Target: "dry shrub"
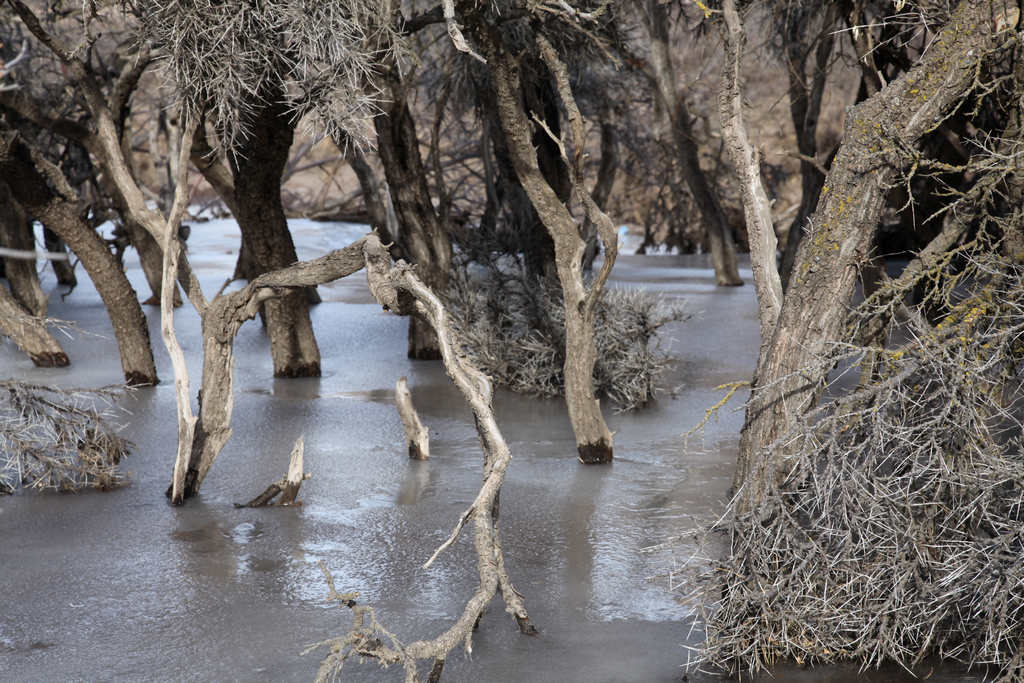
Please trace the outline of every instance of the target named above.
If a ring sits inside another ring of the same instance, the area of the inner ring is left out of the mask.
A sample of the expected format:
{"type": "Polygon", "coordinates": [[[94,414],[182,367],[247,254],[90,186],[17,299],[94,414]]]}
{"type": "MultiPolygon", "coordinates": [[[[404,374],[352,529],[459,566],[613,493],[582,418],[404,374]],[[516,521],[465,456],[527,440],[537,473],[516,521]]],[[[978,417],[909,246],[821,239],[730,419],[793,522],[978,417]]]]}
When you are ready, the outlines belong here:
{"type": "MultiPolygon", "coordinates": [[[[792,453],[788,476],[755,511],[717,526],[729,534],[732,551],[705,574],[696,599],[703,607],[707,638],[702,663],[752,675],[785,658],[804,664],[852,660],[867,668],[890,660],[910,669],[930,655],[996,667],[1002,680],[1024,679],[1024,457],[1022,453],[1021,364],[1024,359],[1024,267],[987,251],[970,257],[966,267],[945,265],[930,273],[944,293],[945,315],[935,327],[916,314],[898,331],[901,343],[882,348],[838,344],[828,363],[856,361],[851,369],[861,370],[870,363],[869,377],[817,410],[772,446],[792,453]]],[[[861,322],[891,309],[903,292],[884,292],[863,304],[855,315],[861,322]]]]}
{"type": "Polygon", "coordinates": [[[0,494],[22,489],[69,491],[87,488],[110,489],[122,483],[123,478],[118,469],[119,460],[128,455],[131,444],[117,434],[97,406],[110,403],[121,393],[121,388],[113,387],[94,390],[62,389],[8,380],[0,383],[0,494]]]}
{"type": "MultiPolygon", "coordinates": [[[[561,291],[557,283],[527,278],[516,266],[504,267],[493,263],[477,270],[464,269],[456,273],[447,298],[453,321],[465,343],[465,349],[473,363],[500,385],[517,392],[546,397],[564,396],[563,366],[565,349],[564,314],[561,291]]],[[[635,410],[656,397],[659,378],[672,359],[661,348],[659,337],[661,328],[668,323],[688,319],[682,306],[640,289],[610,289],[603,292],[596,309],[595,334],[597,357],[594,373],[595,391],[613,401],[620,411],[635,410]]]]}

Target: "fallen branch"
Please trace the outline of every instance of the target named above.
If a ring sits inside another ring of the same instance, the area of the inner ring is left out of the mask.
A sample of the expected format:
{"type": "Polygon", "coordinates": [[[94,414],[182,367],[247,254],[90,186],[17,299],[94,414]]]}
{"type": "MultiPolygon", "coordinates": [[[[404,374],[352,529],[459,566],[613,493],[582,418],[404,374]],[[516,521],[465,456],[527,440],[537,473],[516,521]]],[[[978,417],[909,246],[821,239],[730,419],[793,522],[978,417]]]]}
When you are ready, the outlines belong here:
{"type": "MultiPolygon", "coordinates": [[[[435,329],[446,370],[473,410],[476,426],[484,452],[484,480],[473,503],[461,516],[452,537],[456,537],[469,519],[473,521],[475,551],[480,584],[453,625],[432,640],[420,640],[404,645],[384,630],[370,612],[357,612],[351,630],[344,636],[323,641],[312,647],[327,646],[331,651],[322,662],[317,681],[329,680],[339,673],[347,658],[353,654],[377,658],[382,665],[401,662],[406,671],[406,681],[419,681],[418,661],[433,661],[428,680],[436,680],[448,654],[462,642],[470,653],[472,633],[484,609],[498,590],[523,634],[536,634],[520,595],[513,587],[505,569],[497,528],[498,494],[512,456],[495,419],[492,407],[492,386],[490,380],[470,363],[461,350],[461,344],[440,299],[417,277],[413,268],[402,262],[390,267],[387,254],[376,235],[364,237],[367,275],[371,292],[385,308],[400,314],[418,313],[435,329]],[[383,633],[392,643],[386,646],[378,637],[383,633]]],[[[446,547],[447,543],[435,552],[434,558],[446,547]]],[[[331,596],[337,595],[332,586],[331,596]]]]}
{"type": "Polygon", "coordinates": [[[302,482],[310,477],[310,473],[304,473],[304,440],[301,435],[296,441],[291,452],[288,471],[284,478],[277,482],[269,485],[261,494],[244,504],[235,504],[235,508],[254,507],[262,507],[271,505],[284,506],[301,506],[301,502],[296,500],[302,482]],[[275,503],[271,501],[280,494],[280,499],[275,503]]]}
{"type": "Polygon", "coordinates": [[[421,422],[413,404],[411,394],[408,388],[406,377],[402,376],[396,383],[396,404],[405,432],[408,445],[409,457],[416,460],[429,460],[429,431],[421,422]]]}

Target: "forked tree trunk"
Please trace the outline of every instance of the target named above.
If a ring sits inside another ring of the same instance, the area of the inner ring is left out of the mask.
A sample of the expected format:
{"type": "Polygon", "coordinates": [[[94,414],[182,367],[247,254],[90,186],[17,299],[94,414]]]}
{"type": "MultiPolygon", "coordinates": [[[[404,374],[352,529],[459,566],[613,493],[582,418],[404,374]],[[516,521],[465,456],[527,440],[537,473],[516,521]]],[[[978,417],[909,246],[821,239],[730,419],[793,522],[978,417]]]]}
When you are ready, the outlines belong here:
{"type": "Polygon", "coordinates": [[[5,178],[15,198],[28,212],[62,238],[81,261],[98,292],[110,317],[117,341],[126,382],[133,385],[157,384],[158,380],[146,321],[134,290],[114,257],[107,248],[101,237],[83,221],[83,206],[58,169],[33,151],[16,133],[0,133],[0,175],[5,178]]]}
{"type": "MultiPolygon", "coordinates": [[[[433,291],[443,292],[447,289],[451,266],[452,252],[450,238],[434,207],[427,183],[427,174],[421,156],[415,123],[405,95],[405,88],[392,68],[386,76],[389,87],[390,100],[382,104],[383,111],[374,120],[378,143],[378,153],[382,163],[401,231],[396,237],[402,250],[418,268],[418,275],[433,291]]],[[[416,313],[410,316],[408,358],[427,360],[437,360],[441,358],[436,336],[430,325],[416,313]]]]}
{"type": "Polygon", "coordinates": [[[810,222],[810,231],[801,244],[777,322],[768,332],[770,341],[756,372],[754,386],[741,439],[736,485],[745,487],[746,508],[754,506],[769,486],[787,475],[787,448],[776,444],[815,401],[830,367],[822,362],[830,344],[839,339],[858,274],[859,266],[869,254],[888,190],[900,169],[911,161],[905,151],[914,149],[922,136],[944,119],[971,91],[980,65],[997,54],[997,47],[1009,35],[996,29],[1007,24],[1005,3],[963,0],[915,67],[848,112],[842,143],[823,188],[821,204],[810,222]]]}
{"type": "MultiPolygon", "coordinates": [[[[200,395],[200,407],[187,462],[175,466],[183,468],[180,494],[175,496],[173,482],[168,492],[173,504],[178,505],[197,494],[210,469],[232,433],[234,362],[233,346],[235,337],[242,324],[256,315],[261,306],[277,295],[273,288],[279,282],[288,284],[290,289],[321,284],[358,272],[365,266],[364,238],[345,248],[314,260],[293,265],[289,268],[261,275],[240,291],[220,295],[210,301],[202,315],[203,343],[203,366],[200,395]]],[[[390,257],[375,243],[386,259],[390,263],[390,257]]]]}
{"type": "MultiPolygon", "coordinates": [[[[238,222],[242,235],[242,243],[251,271],[239,274],[251,280],[263,273],[285,267],[297,261],[297,255],[288,227],[281,199],[281,180],[293,138],[294,121],[282,102],[283,96],[279,93],[267,93],[266,104],[260,105],[251,119],[249,134],[231,159],[238,222]]],[[[320,355],[309,314],[308,293],[297,291],[266,303],[264,313],[271,349],[275,377],[303,377],[320,375],[320,355]]]]}
{"type": "MultiPolygon", "coordinates": [[[[496,96],[497,108],[505,138],[517,176],[554,242],[556,269],[563,293],[566,347],[564,369],[566,403],[576,439],[579,458],[585,463],[604,463],[612,461],[613,437],[605,422],[593,386],[593,372],[596,356],[594,337],[594,304],[603,284],[599,275],[589,293],[584,285],[582,275],[582,258],[586,246],[575,219],[541,172],[529,122],[522,103],[518,60],[503,49],[500,38],[490,33],[491,27],[482,26],[481,34],[496,96]]],[[[614,262],[615,246],[606,243],[607,257],[601,273],[604,278],[614,262]]]]}
{"type": "Polygon", "coordinates": [[[659,0],[646,0],[645,21],[650,42],[651,58],[650,77],[668,120],[681,172],[705,223],[717,284],[721,286],[738,286],[744,284],[738,273],[735,246],[731,228],[718,199],[699,163],[699,149],[693,133],[693,119],[688,109],[684,94],[679,92],[675,70],[670,55],[668,30],[671,25],[664,3],[659,0]]]}

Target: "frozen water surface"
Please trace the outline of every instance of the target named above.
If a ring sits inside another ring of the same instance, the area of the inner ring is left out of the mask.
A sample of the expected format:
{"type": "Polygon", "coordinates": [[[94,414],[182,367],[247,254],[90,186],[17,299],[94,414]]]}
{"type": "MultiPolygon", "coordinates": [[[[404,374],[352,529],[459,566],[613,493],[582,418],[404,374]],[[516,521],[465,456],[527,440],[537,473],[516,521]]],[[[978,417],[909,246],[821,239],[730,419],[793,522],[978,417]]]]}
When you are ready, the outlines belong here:
{"type": "MultiPolygon", "coordinates": [[[[235,431],[196,499],[174,509],[164,499],[173,461],[176,430],[171,366],[160,341],[158,310],[146,309],[163,385],[137,390],[121,402],[126,435],[138,445],[124,465],[132,484],[116,492],[0,497],[0,681],[304,681],[313,679],[320,656],[299,654],[307,645],[347,630],[348,612],[327,604],[318,560],[330,566],[339,590],[357,590],[401,640],[431,637],[449,625],[477,584],[469,534],[427,571],[420,568],[474,496],[481,477],[481,454],[469,411],[439,364],[405,359],[405,323],[371,302],[362,273],[320,289],[324,302],[312,311],[325,371],[321,379],[273,380],[266,337],[257,322],[248,322],[237,338],[235,431]],[[305,435],[307,481],[296,508],[234,509],[283,474],[292,442],[305,435]],[[409,461],[392,397],[395,380],[406,374],[414,399],[432,435],[431,461],[409,461]]],[[[496,598],[474,638],[472,655],[456,650],[445,667],[445,681],[680,681],[691,635],[687,610],[668,587],[689,549],[659,546],[721,511],[733,468],[742,414],[726,409],[701,438],[681,438],[718,399],[717,384],[749,378],[758,343],[753,287],[717,288],[705,257],[621,256],[613,277],[614,287],[646,287],[683,300],[696,317],[669,329],[669,346],[679,361],[664,383],[679,390],[639,413],[607,416],[615,435],[615,463],[606,467],[579,466],[563,403],[498,392],[494,406],[514,458],[501,496],[503,543],[511,575],[541,633],[533,638],[521,636],[496,598]]],[[[109,321],[85,273],[79,268],[80,287],[64,299],[51,279],[51,316],[76,320],[82,331],[66,343],[71,369],[37,369],[8,342],[0,344],[0,376],[71,386],[101,386],[123,379],[109,321]]],[[[238,228],[228,220],[193,224],[188,251],[210,297],[232,271],[238,248],[238,228]]],[[[363,226],[292,221],[300,259],[343,246],[363,233],[363,226]]],[[[914,680],[893,669],[859,676],[855,669],[777,670],[780,681],[914,680]]],[[[186,305],[175,314],[178,334],[198,382],[201,342],[197,315],[186,305]]],[[[344,671],[349,680],[402,680],[401,672],[353,662],[344,671]]],[[[930,681],[974,681],[954,669],[941,669],[930,681]]],[[[148,296],[138,264],[131,261],[128,274],[142,297],[148,296]]]]}

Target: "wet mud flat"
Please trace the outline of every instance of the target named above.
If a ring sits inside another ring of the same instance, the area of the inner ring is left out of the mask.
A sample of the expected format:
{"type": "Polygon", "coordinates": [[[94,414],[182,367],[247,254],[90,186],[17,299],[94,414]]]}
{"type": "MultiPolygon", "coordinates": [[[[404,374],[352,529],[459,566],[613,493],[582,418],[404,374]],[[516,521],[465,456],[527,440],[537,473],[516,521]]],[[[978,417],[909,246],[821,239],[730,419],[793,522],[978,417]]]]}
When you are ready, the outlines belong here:
{"type": "MultiPolygon", "coordinates": [[[[466,536],[427,570],[420,568],[476,494],[482,457],[469,410],[438,364],[405,359],[406,321],[379,310],[358,275],[320,289],[324,301],[312,313],[323,359],[322,379],[273,380],[266,338],[256,321],[245,324],[237,340],[235,431],[196,499],[172,509],[163,495],[171,474],[176,430],[172,373],[160,340],[157,310],[147,309],[162,385],[134,391],[120,402],[118,418],[137,448],[123,465],[132,482],[116,492],[0,497],[0,681],[311,681],[323,652],[299,656],[308,645],[346,632],[349,614],[325,602],[326,587],[316,563],[327,564],[340,591],[354,591],[403,642],[438,634],[458,615],[477,582],[470,537],[466,536]],[[234,509],[283,474],[292,442],[305,436],[307,480],[300,495],[301,508],[234,509]],[[394,383],[404,374],[432,439],[430,461],[409,461],[394,401],[394,383]]],[[[694,550],[674,539],[721,512],[732,474],[742,414],[728,408],[698,436],[682,437],[720,397],[716,385],[749,378],[758,342],[753,287],[717,289],[707,262],[689,257],[620,257],[613,286],[644,287],[684,300],[694,319],[670,327],[665,343],[679,360],[664,381],[676,393],[639,412],[607,416],[615,435],[615,463],[605,467],[580,466],[563,403],[497,392],[494,408],[514,456],[501,497],[502,539],[510,574],[541,634],[522,637],[497,599],[483,619],[470,653],[456,649],[445,666],[445,681],[680,681],[689,646],[701,639],[678,596],[683,566],[694,550]]],[[[0,346],[0,374],[34,382],[96,387],[122,380],[107,316],[84,273],[81,286],[63,300],[50,279],[52,316],[76,321],[83,331],[66,343],[71,369],[36,369],[7,342],[0,346]]],[[[215,292],[234,266],[238,232],[227,222],[194,225],[190,242],[205,289],[215,292]]],[[[345,245],[363,231],[358,226],[298,223],[295,232],[301,258],[345,245]]],[[[774,681],[895,681],[915,679],[890,669],[860,676],[854,668],[780,669],[774,681]]],[[[195,380],[199,377],[201,342],[197,317],[186,305],[176,313],[178,332],[195,380]]],[[[381,671],[373,661],[346,665],[347,680],[401,681],[400,670],[381,671]]],[[[978,680],[948,667],[933,672],[930,681],[978,680]]],[[[128,272],[140,293],[145,290],[140,270],[128,272]]],[[[690,672],[689,681],[718,680],[690,672]]]]}

